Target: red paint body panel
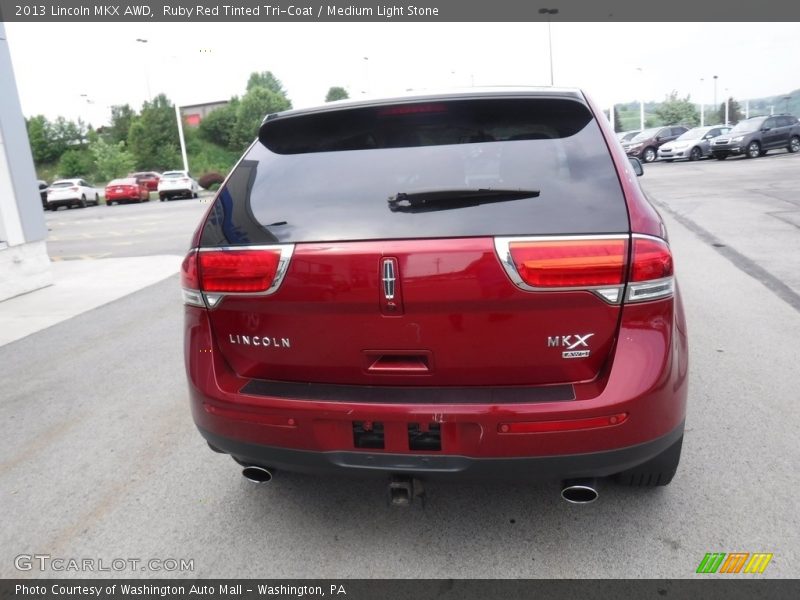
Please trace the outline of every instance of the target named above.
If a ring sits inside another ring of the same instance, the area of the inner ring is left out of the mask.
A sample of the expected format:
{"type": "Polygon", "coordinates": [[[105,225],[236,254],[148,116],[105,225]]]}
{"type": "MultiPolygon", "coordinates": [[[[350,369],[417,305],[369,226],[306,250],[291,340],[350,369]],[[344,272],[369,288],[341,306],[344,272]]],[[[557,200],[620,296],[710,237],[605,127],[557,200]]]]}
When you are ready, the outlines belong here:
{"type": "Polygon", "coordinates": [[[474,238],[297,245],[288,271],[279,290],[271,296],[227,296],[209,316],[222,355],[235,372],[244,377],[288,381],[375,385],[518,385],[568,383],[594,379],[603,366],[613,345],[620,309],[587,291],[533,292],[521,290],[512,283],[499,261],[491,238],[474,238]],[[431,354],[432,366],[427,370],[394,375],[390,372],[364,370],[361,359],[362,353],[378,351],[431,354]],[[403,314],[387,315],[381,302],[380,264],[384,256],[398,259],[398,289],[402,290],[403,314]],[[548,337],[592,333],[589,358],[562,359],[563,347],[548,347],[548,337]],[[289,343],[244,345],[242,336],[273,339],[289,343]]]}
{"type": "Polygon", "coordinates": [[[409,453],[404,429],[409,422],[437,422],[442,424],[442,453],[474,457],[531,457],[564,455],[611,450],[644,443],[673,431],[684,420],[687,394],[687,349],[681,311],[675,312],[675,299],[626,306],[623,310],[622,324],[612,363],[596,381],[575,385],[575,401],[500,405],[443,405],[338,403],[249,396],[238,392],[248,380],[233,373],[213,338],[206,310],[186,306],[185,354],[193,416],[198,427],[224,437],[262,445],[317,451],[353,450],[352,421],[379,421],[386,424],[386,449],[369,452],[409,453]],[[511,435],[498,433],[499,423],[576,419],[624,413],[629,415],[625,422],[617,426],[577,431],[511,435]]]}

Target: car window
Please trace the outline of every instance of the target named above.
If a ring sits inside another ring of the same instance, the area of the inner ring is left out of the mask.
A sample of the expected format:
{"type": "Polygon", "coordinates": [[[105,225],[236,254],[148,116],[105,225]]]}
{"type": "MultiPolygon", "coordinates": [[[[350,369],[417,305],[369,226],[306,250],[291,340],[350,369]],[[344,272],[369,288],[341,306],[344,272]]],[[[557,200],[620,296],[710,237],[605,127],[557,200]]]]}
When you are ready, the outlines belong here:
{"type": "Polygon", "coordinates": [[[774,128],[776,127],[777,119],[775,118],[768,118],[764,123],[761,128],[774,128]]]}
{"type": "Polygon", "coordinates": [[[790,117],[782,116],[777,118],[777,127],[784,127],[789,126],[791,125],[791,121],[790,117]]]}
{"type": "Polygon", "coordinates": [[[278,118],[263,124],[259,138],[221,188],[202,235],[203,246],[379,239],[395,239],[532,234],[557,230],[578,233],[626,231],[627,218],[619,181],[597,123],[583,103],[563,99],[443,100],[427,105],[372,106],[278,118]],[[389,200],[400,195],[463,191],[530,190],[532,195],[509,201],[484,201],[420,210],[396,210],[389,200]]]}

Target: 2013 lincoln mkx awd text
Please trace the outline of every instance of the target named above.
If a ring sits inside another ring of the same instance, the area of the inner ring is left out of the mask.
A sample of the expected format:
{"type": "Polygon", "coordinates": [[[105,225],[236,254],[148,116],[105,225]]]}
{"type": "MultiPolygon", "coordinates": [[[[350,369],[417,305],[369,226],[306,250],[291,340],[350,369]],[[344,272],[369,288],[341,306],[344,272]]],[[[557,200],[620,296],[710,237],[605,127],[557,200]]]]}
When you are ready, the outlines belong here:
{"type": "Polygon", "coordinates": [[[582,91],[550,88],[475,90],[370,101],[350,101],[268,115],[256,140],[230,174],[196,232],[181,272],[185,313],[185,358],[194,422],[213,449],[231,455],[254,481],[267,481],[274,470],[384,475],[390,480],[391,500],[402,503],[414,496],[413,481],[436,477],[562,480],[563,497],[580,503],[596,498],[595,478],[609,477],[633,486],[667,485],[676,473],[682,443],[687,391],[687,334],[665,225],[638,185],[639,162],[629,161],[599,109],[582,91]]]}

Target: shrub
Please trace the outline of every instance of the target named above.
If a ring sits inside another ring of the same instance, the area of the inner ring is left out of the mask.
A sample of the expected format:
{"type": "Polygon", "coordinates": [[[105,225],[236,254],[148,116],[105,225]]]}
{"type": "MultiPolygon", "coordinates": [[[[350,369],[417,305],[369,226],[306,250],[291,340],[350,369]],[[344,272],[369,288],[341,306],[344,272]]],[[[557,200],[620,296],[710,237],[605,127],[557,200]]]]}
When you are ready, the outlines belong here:
{"type": "Polygon", "coordinates": [[[211,189],[211,185],[217,184],[217,188],[224,180],[224,176],[217,172],[212,172],[202,175],[198,180],[198,182],[201,187],[207,190],[211,189]]]}

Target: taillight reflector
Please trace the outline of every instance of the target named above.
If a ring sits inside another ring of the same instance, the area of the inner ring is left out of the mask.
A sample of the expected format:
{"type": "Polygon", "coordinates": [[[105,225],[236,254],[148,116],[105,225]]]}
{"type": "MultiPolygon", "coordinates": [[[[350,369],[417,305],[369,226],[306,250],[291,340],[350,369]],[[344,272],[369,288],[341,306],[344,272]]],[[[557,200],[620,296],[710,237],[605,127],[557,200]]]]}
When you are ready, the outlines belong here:
{"type": "Polygon", "coordinates": [[[271,286],[277,272],[281,254],[280,248],[273,250],[242,250],[203,252],[198,253],[200,284],[200,289],[205,292],[232,293],[264,292],[271,286]]]}
{"type": "Polygon", "coordinates": [[[499,424],[497,429],[499,433],[507,433],[511,434],[520,433],[539,433],[569,431],[589,429],[606,427],[618,425],[626,421],[628,417],[628,413],[619,413],[613,415],[580,419],[563,420],[557,421],[521,422],[503,423],[499,424]]]}
{"type": "Polygon", "coordinates": [[[513,241],[509,243],[509,253],[519,275],[528,286],[547,288],[597,286],[610,286],[622,284],[626,259],[626,241],[622,239],[602,239],[580,240],[513,241]]]}
{"type": "Polygon", "coordinates": [[[665,278],[673,275],[673,264],[670,250],[665,242],[650,238],[633,238],[633,255],[631,277],[631,282],[638,282],[665,278]]]}

